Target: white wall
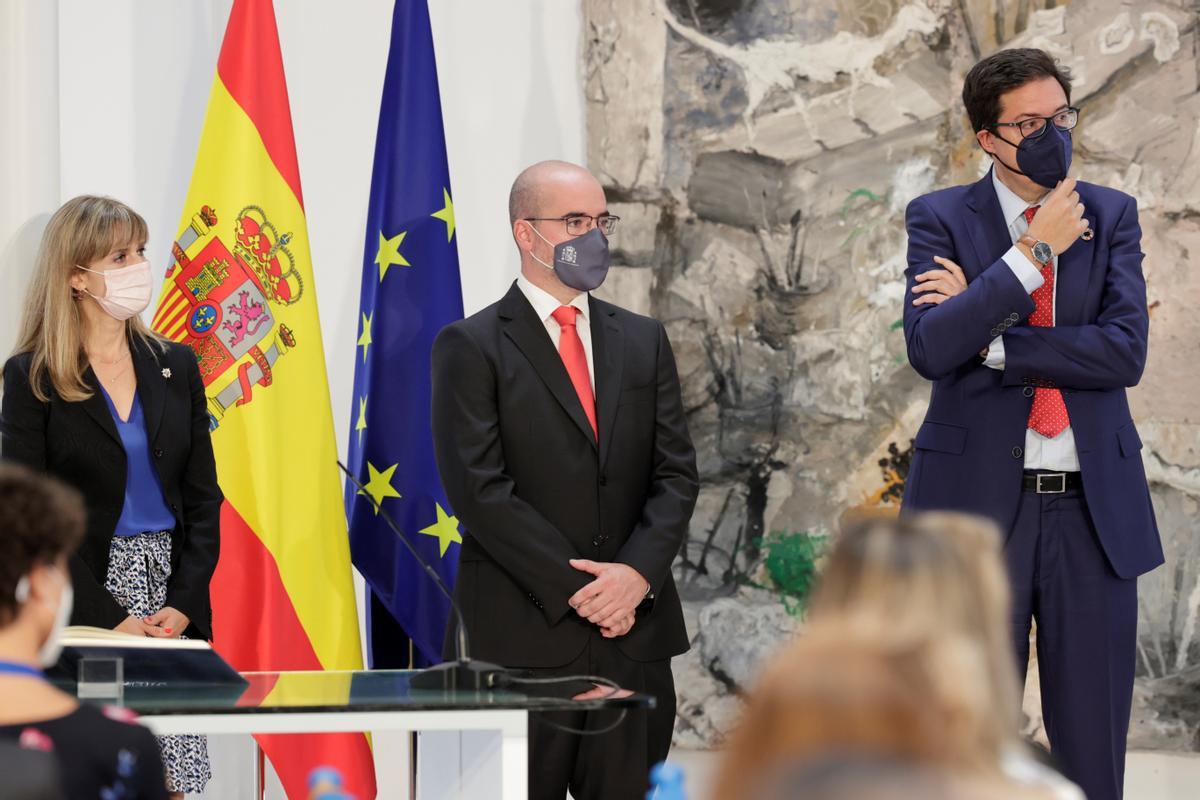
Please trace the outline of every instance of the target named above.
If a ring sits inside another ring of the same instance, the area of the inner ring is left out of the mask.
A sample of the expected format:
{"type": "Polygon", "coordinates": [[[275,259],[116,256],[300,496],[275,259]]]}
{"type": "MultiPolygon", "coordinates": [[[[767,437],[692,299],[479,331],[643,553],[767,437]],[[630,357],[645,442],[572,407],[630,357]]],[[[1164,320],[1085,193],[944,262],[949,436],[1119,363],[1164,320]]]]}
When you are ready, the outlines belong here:
{"type": "MultiPolygon", "coordinates": [[[[147,218],[151,234],[149,253],[155,267],[164,267],[180,219],[224,27],[232,0],[104,0],[0,0],[0,114],[0,266],[0,357],[13,349],[21,304],[38,239],[48,217],[60,203],[80,193],[108,194],[127,202],[147,218]]],[[[507,220],[507,188],[520,168],[545,157],[583,161],[584,117],[580,70],[581,16],[576,0],[430,0],[456,215],[465,307],[468,314],[499,298],[517,271],[507,220]]],[[[308,222],[339,450],[345,452],[349,423],[364,223],[393,3],[389,0],[275,0],[308,222]]]]}
{"type": "MultiPolygon", "coordinates": [[[[24,285],[41,224],[60,202],[84,192],[108,194],[128,202],[147,218],[151,232],[150,254],[156,266],[164,266],[181,214],[230,0],[194,2],[58,0],[56,39],[53,0],[3,0],[0,35],[6,45],[0,84],[3,109],[24,108],[25,125],[4,125],[2,198],[13,198],[0,207],[0,354],[11,350],[24,285]]],[[[506,223],[507,186],[520,168],[544,157],[583,160],[584,118],[579,59],[580,11],[575,0],[430,0],[446,129],[466,311],[471,313],[500,296],[515,273],[516,259],[506,223]]],[[[344,448],[348,429],[356,321],[363,227],[392,8],[390,0],[330,3],[313,0],[274,1],[289,89],[339,443],[344,448]]]]}
{"type": "Polygon", "coordinates": [[[59,203],[58,51],[57,46],[58,10],[54,3],[0,2],[0,113],[4,116],[0,126],[0,354],[9,352],[18,330],[20,303],[28,281],[28,262],[49,216],[59,203]]]}

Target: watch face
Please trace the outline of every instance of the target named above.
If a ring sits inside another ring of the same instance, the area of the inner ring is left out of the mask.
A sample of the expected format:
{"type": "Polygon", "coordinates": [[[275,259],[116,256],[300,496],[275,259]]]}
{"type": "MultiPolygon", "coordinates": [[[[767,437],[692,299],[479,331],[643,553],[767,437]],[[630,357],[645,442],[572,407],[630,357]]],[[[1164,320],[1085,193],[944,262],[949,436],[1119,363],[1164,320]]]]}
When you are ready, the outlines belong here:
{"type": "Polygon", "coordinates": [[[1047,243],[1043,242],[1038,242],[1032,249],[1033,255],[1040,263],[1045,264],[1050,262],[1053,258],[1053,251],[1047,243]]]}

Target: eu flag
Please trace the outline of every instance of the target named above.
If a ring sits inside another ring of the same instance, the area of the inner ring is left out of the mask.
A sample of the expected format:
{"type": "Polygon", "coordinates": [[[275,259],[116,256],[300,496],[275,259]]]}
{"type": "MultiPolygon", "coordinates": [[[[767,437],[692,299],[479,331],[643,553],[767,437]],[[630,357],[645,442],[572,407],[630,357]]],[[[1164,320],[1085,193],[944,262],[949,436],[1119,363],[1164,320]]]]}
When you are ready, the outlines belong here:
{"type": "MultiPolygon", "coordinates": [[[[430,22],[426,0],[396,0],[379,117],[364,252],[348,466],[370,494],[393,518],[451,586],[457,570],[460,531],[439,482],[430,430],[430,352],[438,330],[463,315],[453,207],[430,22]]],[[[416,665],[438,663],[449,610],[448,603],[378,514],[370,500],[350,484],[346,494],[352,561],[368,582],[370,627],[369,652],[372,667],[407,667],[407,644],[397,649],[397,641],[411,640],[416,665]]]]}

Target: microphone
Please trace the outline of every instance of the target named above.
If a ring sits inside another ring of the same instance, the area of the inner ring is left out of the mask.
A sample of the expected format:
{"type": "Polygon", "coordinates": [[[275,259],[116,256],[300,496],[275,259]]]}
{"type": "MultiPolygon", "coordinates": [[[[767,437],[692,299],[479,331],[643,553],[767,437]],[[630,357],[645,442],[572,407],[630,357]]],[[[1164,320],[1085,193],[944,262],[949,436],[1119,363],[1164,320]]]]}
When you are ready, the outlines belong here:
{"type": "Polygon", "coordinates": [[[349,469],[340,460],[336,463],[354,486],[365,496],[428,576],[449,602],[455,618],[456,630],[456,659],[420,671],[411,677],[410,686],[415,689],[446,690],[489,690],[498,686],[497,677],[507,670],[497,665],[470,659],[468,636],[462,612],[451,591],[438,573],[420,553],[413,543],[349,469]]]}

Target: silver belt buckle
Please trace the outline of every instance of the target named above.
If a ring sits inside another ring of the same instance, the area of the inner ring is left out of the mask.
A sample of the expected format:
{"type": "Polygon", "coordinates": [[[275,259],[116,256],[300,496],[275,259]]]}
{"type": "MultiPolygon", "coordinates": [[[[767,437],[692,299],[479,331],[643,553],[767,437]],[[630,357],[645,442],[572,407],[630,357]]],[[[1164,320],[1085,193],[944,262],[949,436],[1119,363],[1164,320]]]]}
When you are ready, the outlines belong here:
{"type": "Polygon", "coordinates": [[[1036,476],[1036,493],[1041,494],[1052,494],[1065,493],[1066,489],[1066,473],[1041,473],[1036,476]],[[1043,488],[1043,483],[1044,479],[1058,479],[1057,488],[1043,488]]]}

